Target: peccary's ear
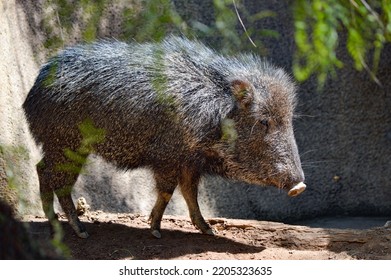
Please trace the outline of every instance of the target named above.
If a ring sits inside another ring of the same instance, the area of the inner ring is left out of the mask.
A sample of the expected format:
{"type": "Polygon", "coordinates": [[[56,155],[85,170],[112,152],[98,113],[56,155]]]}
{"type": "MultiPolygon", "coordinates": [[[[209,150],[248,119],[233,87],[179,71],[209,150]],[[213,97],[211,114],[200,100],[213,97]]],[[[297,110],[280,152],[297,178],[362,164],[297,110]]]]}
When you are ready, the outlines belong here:
{"type": "Polygon", "coordinates": [[[242,107],[248,107],[251,102],[253,98],[253,91],[250,83],[246,81],[240,80],[236,79],[238,80],[233,80],[231,83],[231,89],[233,94],[235,98],[242,107]]]}

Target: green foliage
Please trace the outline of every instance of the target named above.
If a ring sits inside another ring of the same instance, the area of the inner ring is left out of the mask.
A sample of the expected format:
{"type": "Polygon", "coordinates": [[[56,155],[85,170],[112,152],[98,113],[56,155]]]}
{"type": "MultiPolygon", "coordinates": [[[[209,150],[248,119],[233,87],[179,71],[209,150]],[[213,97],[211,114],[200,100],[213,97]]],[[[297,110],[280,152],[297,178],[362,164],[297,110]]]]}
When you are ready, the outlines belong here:
{"type": "Polygon", "coordinates": [[[73,10],[72,3],[66,0],[47,0],[44,4],[45,9],[49,10],[48,14],[43,18],[42,23],[42,28],[45,33],[46,37],[43,43],[45,49],[49,50],[50,54],[56,51],[64,45],[65,38],[62,29],[69,30],[72,26],[71,21],[73,10]],[[61,23],[59,21],[62,19],[61,23]]]}
{"type": "MultiPolygon", "coordinates": [[[[126,3],[120,16],[122,22],[120,38],[124,40],[135,40],[139,42],[152,41],[159,41],[170,33],[183,34],[191,38],[196,37],[202,40],[209,41],[217,44],[217,47],[226,53],[231,53],[244,50],[255,50],[248,37],[253,39],[261,52],[265,53],[266,49],[262,45],[260,38],[269,37],[279,37],[278,33],[272,30],[254,28],[256,23],[268,17],[276,16],[271,11],[262,11],[253,15],[246,9],[241,0],[236,0],[234,7],[232,0],[213,0],[214,13],[215,17],[208,26],[195,19],[184,20],[179,14],[171,0],[154,0],[126,1],[117,0],[116,2],[126,3]],[[235,5],[238,13],[242,16],[247,32],[244,32],[236,12],[235,5]]],[[[69,0],[47,0],[45,3],[47,12],[43,22],[46,39],[43,45],[52,53],[59,49],[75,35],[75,26],[81,28],[81,39],[86,42],[95,41],[99,36],[99,28],[110,0],[98,0],[94,1],[88,0],[73,1],[69,0]]]]}
{"type": "Polygon", "coordinates": [[[156,68],[157,70],[151,79],[152,87],[156,93],[156,102],[164,106],[166,114],[175,120],[176,109],[176,105],[175,98],[169,94],[167,88],[168,82],[164,63],[163,59],[164,54],[163,50],[158,47],[154,49],[153,55],[154,63],[157,67],[156,68]]]}
{"type": "MultiPolygon", "coordinates": [[[[324,84],[329,76],[335,76],[337,69],[345,66],[337,52],[338,47],[343,44],[352,59],[352,63],[357,70],[361,71],[365,69],[375,81],[375,76],[380,60],[381,51],[386,43],[391,41],[391,0],[316,0],[310,1],[297,0],[292,1],[295,32],[294,36],[296,47],[293,64],[293,71],[297,80],[302,81],[307,80],[311,75],[316,75],[320,86],[324,84]]],[[[152,41],[159,41],[170,33],[179,33],[191,38],[197,38],[210,44],[227,54],[249,50],[266,55],[267,51],[262,42],[266,37],[278,38],[279,34],[273,30],[255,28],[264,20],[276,15],[272,12],[266,10],[253,14],[245,6],[243,0],[213,0],[211,4],[213,16],[208,24],[202,23],[200,19],[184,19],[178,12],[173,1],[169,0],[116,0],[116,4],[121,3],[120,13],[121,33],[119,37],[124,40],[135,40],[139,42],[152,41]],[[254,48],[253,41],[258,48],[254,48]]],[[[99,37],[100,29],[109,3],[108,0],[98,0],[94,1],[86,0],[75,1],[69,0],[46,0],[46,6],[50,12],[43,22],[47,37],[44,46],[53,52],[64,46],[64,43],[75,37],[75,23],[80,29],[80,39],[87,42],[92,41],[99,37]]]]}
{"type": "Polygon", "coordinates": [[[236,29],[238,25],[238,19],[233,8],[231,8],[232,2],[231,0],[213,0],[214,7],[215,11],[215,22],[211,26],[206,28],[203,30],[199,30],[207,33],[205,34],[214,37],[222,37],[224,42],[223,47],[221,51],[228,53],[233,51],[231,50],[236,50],[241,49],[241,39],[236,29]]]}
{"type": "Polygon", "coordinates": [[[192,31],[191,35],[202,39],[205,41],[216,41],[218,38],[218,50],[224,53],[231,54],[240,51],[249,51],[247,50],[258,51],[266,55],[267,51],[263,45],[261,39],[268,37],[279,38],[279,33],[273,30],[256,28],[256,23],[269,17],[273,17],[276,15],[271,11],[265,10],[252,15],[245,7],[241,1],[235,0],[236,6],[233,0],[213,0],[213,3],[215,18],[209,26],[197,21],[191,21],[192,31]],[[254,48],[252,41],[254,41],[257,49],[254,48]],[[239,21],[243,20],[244,28],[239,21]]]}
{"type": "Polygon", "coordinates": [[[385,43],[391,41],[391,0],[385,0],[371,1],[368,3],[363,0],[316,0],[310,1],[296,0],[294,6],[295,38],[297,49],[294,60],[293,70],[296,77],[299,81],[303,81],[309,78],[312,74],[316,74],[318,79],[319,85],[323,86],[327,78],[330,74],[335,76],[336,69],[343,67],[342,61],[338,58],[336,50],[342,39],[346,40],[346,48],[353,61],[354,67],[359,71],[366,69],[374,80],[377,68],[379,64],[381,51],[385,43]],[[343,31],[347,34],[346,38],[342,37],[343,31]],[[372,67],[368,66],[368,61],[372,61],[372,67]],[[368,57],[371,52],[372,56],[368,57]]]}
{"type": "Polygon", "coordinates": [[[133,7],[125,9],[123,13],[124,20],[124,31],[123,38],[126,39],[132,38],[139,42],[154,40],[155,41],[159,41],[164,38],[166,34],[176,30],[186,33],[187,27],[186,23],[182,19],[176,11],[175,8],[170,0],[142,0],[138,4],[142,6],[141,11],[133,7]]]}
{"type": "Polygon", "coordinates": [[[49,88],[55,83],[59,66],[59,64],[57,60],[54,60],[53,63],[50,64],[49,72],[47,76],[45,78],[43,82],[44,87],[49,88]]]}
{"type": "Polygon", "coordinates": [[[79,23],[81,30],[81,39],[86,42],[94,41],[98,37],[99,25],[108,0],[81,0],[77,1],[65,0],[47,0],[45,3],[46,15],[43,20],[43,28],[46,34],[46,39],[44,43],[45,48],[50,51],[49,54],[51,54],[64,46],[65,43],[70,40],[70,36],[74,36],[75,29],[75,25],[79,23]]]}
{"type": "Polygon", "coordinates": [[[81,0],[80,3],[84,16],[85,27],[82,34],[83,39],[87,42],[93,42],[97,37],[97,29],[105,7],[107,0],[97,0],[93,1],[87,0],[81,0]]]}
{"type": "Polygon", "coordinates": [[[228,143],[230,147],[230,148],[234,149],[235,148],[235,144],[238,137],[238,135],[237,131],[235,127],[235,123],[232,119],[228,118],[224,118],[226,119],[223,119],[221,125],[222,135],[221,139],[228,143]]]}
{"type": "Polygon", "coordinates": [[[87,119],[79,125],[79,130],[81,134],[82,139],[79,148],[75,151],[68,148],[64,149],[64,153],[68,161],[57,166],[57,170],[67,172],[70,174],[82,174],[84,166],[87,162],[88,155],[94,152],[94,146],[98,144],[103,142],[105,138],[105,129],[100,129],[95,127],[91,119],[87,119]]]}

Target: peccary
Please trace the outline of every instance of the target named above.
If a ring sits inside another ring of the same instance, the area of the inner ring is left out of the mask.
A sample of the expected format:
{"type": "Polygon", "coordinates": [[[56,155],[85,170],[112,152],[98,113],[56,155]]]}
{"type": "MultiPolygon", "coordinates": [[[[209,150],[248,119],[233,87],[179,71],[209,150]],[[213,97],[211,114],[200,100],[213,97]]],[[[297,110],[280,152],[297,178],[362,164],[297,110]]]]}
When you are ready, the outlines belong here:
{"type": "Polygon", "coordinates": [[[67,161],[66,150],[76,151],[83,141],[78,127],[87,118],[98,128],[104,131],[104,141],[97,143],[91,151],[122,169],[127,170],[143,166],[152,169],[156,181],[157,199],[150,216],[152,234],[160,238],[160,226],[163,213],[175,189],[178,184],[187,204],[193,224],[204,233],[214,234],[202,216],[197,201],[198,186],[201,176],[213,174],[258,185],[272,185],[285,190],[293,197],[305,189],[304,177],[293,132],[292,121],[296,100],[295,85],[283,70],[275,67],[255,55],[250,54],[225,57],[197,41],[191,41],[182,37],[170,36],[159,43],[128,43],[106,40],[65,49],[43,66],[23,106],[33,135],[42,146],[44,156],[37,168],[44,211],[50,220],[54,220],[53,205],[53,190],[71,225],[79,237],[86,238],[88,234],[77,216],[70,192],[79,174],[61,170],[58,166],[67,161]]]}

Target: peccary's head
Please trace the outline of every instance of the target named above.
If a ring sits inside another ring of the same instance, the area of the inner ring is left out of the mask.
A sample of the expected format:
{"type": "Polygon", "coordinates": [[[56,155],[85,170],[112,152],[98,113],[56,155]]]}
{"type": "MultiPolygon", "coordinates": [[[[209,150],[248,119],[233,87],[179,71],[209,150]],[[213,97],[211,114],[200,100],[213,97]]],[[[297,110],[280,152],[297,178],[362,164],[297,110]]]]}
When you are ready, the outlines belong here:
{"type": "Polygon", "coordinates": [[[272,185],[287,190],[290,196],[297,195],[305,190],[304,176],[294,135],[292,122],[296,101],[295,85],[283,70],[273,67],[268,64],[262,64],[263,73],[257,70],[253,76],[247,72],[242,75],[237,75],[230,80],[230,87],[236,107],[231,117],[222,120],[222,139],[225,144],[223,154],[225,161],[225,171],[228,177],[259,185],[272,185]]]}

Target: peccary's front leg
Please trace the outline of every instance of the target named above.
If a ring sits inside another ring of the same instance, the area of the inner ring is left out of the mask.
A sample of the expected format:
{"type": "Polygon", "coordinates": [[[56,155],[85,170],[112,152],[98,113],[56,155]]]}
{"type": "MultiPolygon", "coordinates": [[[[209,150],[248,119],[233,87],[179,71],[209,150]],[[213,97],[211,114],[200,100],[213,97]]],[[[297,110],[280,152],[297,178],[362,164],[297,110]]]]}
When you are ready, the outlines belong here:
{"type": "Polygon", "coordinates": [[[153,208],[150,215],[149,220],[151,225],[151,229],[152,235],[157,238],[161,238],[160,227],[161,229],[161,221],[165,210],[167,205],[168,204],[177,185],[177,177],[173,176],[168,173],[164,174],[155,172],[155,177],[157,192],[157,199],[153,208]]]}
{"type": "Polygon", "coordinates": [[[81,238],[86,238],[90,237],[83,223],[79,220],[76,209],[71,196],[70,192],[68,192],[72,189],[69,187],[63,187],[65,188],[58,189],[55,191],[58,198],[60,204],[64,212],[65,213],[69,223],[73,229],[76,234],[81,238]]]}
{"type": "Polygon", "coordinates": [[[185,167],[182,171],[180,182],[180,186],[182,194],[187,204],[192,222],[201,232],[206,234],[213,235],[214,233],[210,227],[205,221],[201,213],[197,199],[198,197],[198,188],[200,177],[198,173],[190,168],[185,167]]]}
{"type": "Polygon", "coordinates": [[[89,236],[83,223],[79,220],[75,206],[72,199],[71,194],[73,186],[77,179],[78,175],[67,174],[66,172],[60,172],[58,171],[56,175],[56,186],[54,191],[65,214],[67,218],[69,223],[73,229],[76,234],[81,238],[88,238],[89,236]]]}

